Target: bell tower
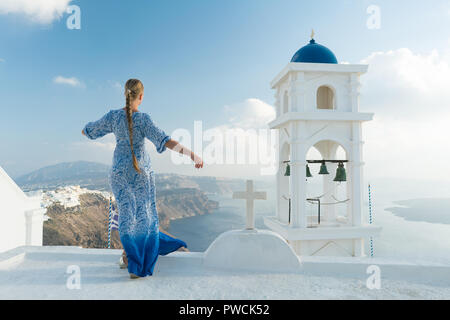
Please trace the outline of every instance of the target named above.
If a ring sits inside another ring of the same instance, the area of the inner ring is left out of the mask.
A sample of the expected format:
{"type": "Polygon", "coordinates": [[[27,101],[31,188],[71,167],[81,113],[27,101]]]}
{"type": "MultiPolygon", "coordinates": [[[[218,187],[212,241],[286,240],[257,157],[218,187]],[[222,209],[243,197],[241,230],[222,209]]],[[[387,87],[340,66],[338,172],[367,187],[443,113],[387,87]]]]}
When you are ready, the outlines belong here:
{"type": "Polygon", "coordinates": [[[277,190],[276,216],[265,217],[264,221],[267,227],[278,233],[288,241],[298,255],[353,256],[365,256],[364,239],[378,235],[382,228],[365,223],[363,211],[363,171],[364,165],[363,158],[362,123],[373,119],[373,113],[359,113],[360,76],[366,72],[369,66],[356,64],[339,64],[333,52],[315,41],[313,32],[309,43],[297,51],[289,62],[270,84],[275,91],[276,119],[269,123],[270,128],[279,130],[278,152],[279,166],[276,178],[277,190]],[[314,195],[310,181],[313,175],[319,178],[322,188],[314,195]],[[312,148],[319,157],[309,158],[312,148]],[[338,189],[345,189],[344,195],[339,198],[338,189]]]}

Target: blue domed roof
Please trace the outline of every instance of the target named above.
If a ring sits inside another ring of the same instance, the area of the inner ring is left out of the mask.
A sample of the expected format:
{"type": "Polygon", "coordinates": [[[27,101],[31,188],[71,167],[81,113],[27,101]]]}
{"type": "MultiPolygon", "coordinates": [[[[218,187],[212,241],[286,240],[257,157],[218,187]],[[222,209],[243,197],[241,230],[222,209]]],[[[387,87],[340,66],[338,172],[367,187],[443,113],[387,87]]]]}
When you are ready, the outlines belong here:
{"type": "Polygon", "coordinates": [[[317,43],[312,38],[309,43],[303,47],[298,50],[292,58],[290,62],[314,63],[325,63],[336,64],[338,63],[336,57],[332,51],[324,46],[317,43]]]}

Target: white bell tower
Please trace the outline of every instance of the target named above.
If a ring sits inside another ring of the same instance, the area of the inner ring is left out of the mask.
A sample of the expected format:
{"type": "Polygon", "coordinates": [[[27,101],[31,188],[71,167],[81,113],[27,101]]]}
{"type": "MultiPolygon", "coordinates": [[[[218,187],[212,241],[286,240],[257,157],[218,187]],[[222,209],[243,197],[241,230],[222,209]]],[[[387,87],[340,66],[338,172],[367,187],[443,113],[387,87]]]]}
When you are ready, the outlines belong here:
{"type": "Polygon", "coordinates": [[[276,118],[268,125],[273,129],[279,129],[279,169],[277,175],[277,209],[276,216],[264,218],[266,226],[278,233],[289,242],[298,255],[310,256],[314,255],[337,256],[364,256],[364,239],[378,235],[382,228],[366,224],[363,214],[363,170],[364,164],[363,159],[362,122],[373,119],[373,113],[359,113],[359,98],[360,76],[368,70],[368,65],[338,64],[335,55],[327,48],[315,42],[312,34],[310,43],[298,50],[290,62],[275,78],[270,84],[275,91],[276,118]],[[313,175],[317,175],[319,164],[325,164],[329,174],[322,174],[323,191],[313,197],[309,196],[310,192],[307,176],[307,166],[313,175]],[[334,181],[337,166],[345,168],[344,178],[340,177],[340,182],[334,181]],[[346,189],[345,198],[340,200],[336,193],[336,184],[346,189]],[[308,159],[307,155],[312,147],[321,158],[308,159]],[[338,156],[337,150],[340,146],[344,150],[345,156],[338,156]],[[286,169],[289,164],[290,175],[286,176],[286,169]],[[340,213],[335,210],[339,203],[340,213]]]}

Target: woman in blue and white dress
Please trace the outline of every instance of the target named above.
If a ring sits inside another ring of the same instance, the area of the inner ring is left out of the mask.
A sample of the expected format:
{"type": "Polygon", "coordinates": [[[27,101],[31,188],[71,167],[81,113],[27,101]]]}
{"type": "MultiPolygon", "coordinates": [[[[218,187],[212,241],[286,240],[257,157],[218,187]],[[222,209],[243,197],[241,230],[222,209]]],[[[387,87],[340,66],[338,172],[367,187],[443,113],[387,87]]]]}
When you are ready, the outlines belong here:
{"type": "Polygon", "coordinates": [[[136,79],[129,79],[125,85],[126,107],[110,111],[97,121],[88,123],[81,132],[90,139],[96,139],[110,133],[114,133],[116,138],[116,147],[114,151],[113,163],[109,178],[110,184],[115,197],[119,213],[119,236],[126,254],[125,259],[131,278],[145,277],[152,274],[158,255],[165,255],[182,247],[188,248],[185,242],[159,231],[159,222],[155,199],[155,179],[149,155],[144,146],[145,138],[149,139],[156,147],[158,153],[162,153],[167,148],[189,156],[194,162],[196,168],[203,168],[203,163],[202,159],[176,141],[155,125],[149,114],[137,111],[143,99],[144,89],[142,82],[136,79]]]}

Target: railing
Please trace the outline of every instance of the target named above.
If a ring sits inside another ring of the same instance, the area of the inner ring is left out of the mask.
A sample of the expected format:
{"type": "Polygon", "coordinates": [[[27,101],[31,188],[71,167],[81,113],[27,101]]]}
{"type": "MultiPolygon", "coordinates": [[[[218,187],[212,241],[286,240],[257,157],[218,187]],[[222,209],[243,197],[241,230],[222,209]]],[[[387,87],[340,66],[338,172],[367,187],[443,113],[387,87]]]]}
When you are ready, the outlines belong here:
{"type": "Polygon", "coordinates": [[[305,200],[312,201],[317,201],[318,205],[318,223],[320,226],[320,211],[321,213],[320,208],[320,199],[316,198],[308,198],[305,200]]]}

